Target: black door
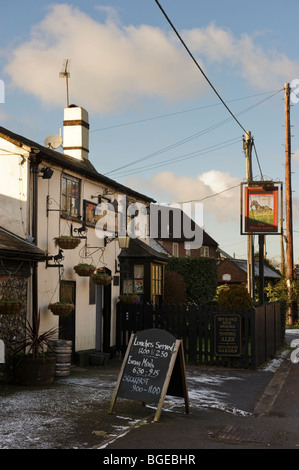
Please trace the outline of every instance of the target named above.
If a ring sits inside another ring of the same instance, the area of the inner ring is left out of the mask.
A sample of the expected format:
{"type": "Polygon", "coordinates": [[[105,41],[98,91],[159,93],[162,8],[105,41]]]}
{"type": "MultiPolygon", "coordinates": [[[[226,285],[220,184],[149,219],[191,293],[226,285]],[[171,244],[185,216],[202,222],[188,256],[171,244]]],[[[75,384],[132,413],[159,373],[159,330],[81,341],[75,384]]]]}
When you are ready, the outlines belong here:
{"type": "MultiPolygon", "coordinates": [[[[59,338],[66,340],[72,340],[72,348],[75,352],[75,307],[74,307],[73,311],[69,315],[63,316],[59,316],[59,338]]],[[[60,288],[60,301],[63,302],[71,303],[75,306],[76,300],[76,283],[73,281],[61,281],[60,288]]]]}

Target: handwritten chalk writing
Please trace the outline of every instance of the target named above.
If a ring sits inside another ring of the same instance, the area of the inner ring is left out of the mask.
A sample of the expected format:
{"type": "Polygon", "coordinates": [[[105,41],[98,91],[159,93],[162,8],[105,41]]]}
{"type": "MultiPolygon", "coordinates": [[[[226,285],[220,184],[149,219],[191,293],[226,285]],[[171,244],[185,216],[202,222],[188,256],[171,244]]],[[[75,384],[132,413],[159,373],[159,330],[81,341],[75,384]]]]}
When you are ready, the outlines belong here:
{"type": "Polygon", "coordinates": [[[159,349],[163,349],[167,351],[173,351],[173,349],[175,345],[175,343],[174,343],[171,345],[164,344],[160,344],[160,342],[156,342],[155,346],[159,349]]]}
{"type": "Polygon", "coordinates": [[[160,370],[155,369],[151,368],[153,369],[146,370],[142,368],[136,367],[135,366],[132,370],[133,374],[135,374],[139,376],[148,377],[158,377],[160,370]]]}
{"type": "Polygon", "coordinates": [[[150,348],[154,347],[154,343],[150,342],[146,341],[148,340],[142,341],[138,340],[136,336],[134,339],[133,346],[141,346],[146,348],[150,348]]]}
{"type": "Polygon", "coordinates": [[[142,367],[146,367],[153,368],[155,366],[154,363],[153,359],[144,358],[141,365],[142,367]]]}
{"type": "Polygon", "coordinates": [[[125,374],[123,377],[123,381],[127,382],[131,382],[137,384],[143,384],[147,385],[149,379],[141,377],[136,377],[129,375],[125,374]]]}
{"type": "Polygon", "coordinates": [[[172,355],[175,349],[176,340],[171,334],[163,330],[157,330],[153,329],[139,332],[134,337],[127,358],[122,378],[119,387],[119,395],[125,398],[132,398],[147,402],[159,401],[159,396],[161,392],[172,355]]]}
{"type": "Polygon", "coordinates": [[[134,384],[132,387],[132,391],[139,393],[145,392],[146,393],[154,395],[159,395],[161,392],[161,388],[159,387],[152,386],[152,385],[147,388],[142,387],[134,384]]]}
{"type": "Polygon", "coordinates": [[[142,365],[141,364],[141,361],[133,360],[131,354],[128,358],[128,364],[132,364],[138,366],[142,365]]]}
{"type": "Polygon", "coordinates": [[[150,353],[150,350],[142,347],[143,348],[139,348],[138,350],[138,354],[147,355],[151,354],[150,353]]]}

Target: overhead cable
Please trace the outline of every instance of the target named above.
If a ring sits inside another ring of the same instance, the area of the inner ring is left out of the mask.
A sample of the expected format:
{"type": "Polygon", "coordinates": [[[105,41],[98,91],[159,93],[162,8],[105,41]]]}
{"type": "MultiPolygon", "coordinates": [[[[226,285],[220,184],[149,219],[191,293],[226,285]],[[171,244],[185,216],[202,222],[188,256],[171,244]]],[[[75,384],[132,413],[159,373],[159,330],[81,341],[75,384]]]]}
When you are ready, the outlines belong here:
{"type": "MultiPolygon", "coordinates": [[[[104,174],[104,176],[110,175],[111,173],[115,173],[137,163],[139,163],[154,157],[160,155],[160,154],[173,149],[183,144],[201,136],[229,122],[233,119],[229,117],[207,128],[181,140],[162,149],[140,158],[129,163],[127,163],[119,167],[104,174]]],[[[249,111],[268,100],[283,90],[282,88],[271,95],[245,109],[241,111],[237,114],[238,116],[243,114],[249,111]]]]}
{"type": "Polygon", "coordinates": [[[208,83],[220,100],[230,114],[237,123],[245,133],[246,134],[247,132],[229,108],[225,102],[215,88],[193,55],[189,49],[176,29],[164,10],[160,4],[158,0],[154,0],[160,9],[170,25],[182,44],[185,48],[188,53],[208,83]]]}
{"type": "MultiPolygon", "coordinates": [[[[154,116],[149,117],[142,119],[115,124],[101,128],[91,129],[90,133],[108,130],[126,126],[133,125],[155,120],[166,118],[170,117],[184,114],[196,111],[207,109],[218,106],[222,103],[215,103],[197,107],[183,110],[165,114],[154,116]]],[[[280,89],[278,90],[273,90],[243,97],[227,100],[227,102],[235,102],[253,98],[264,95],[269,94],[274,94],[285,89],[280,89]]]]}

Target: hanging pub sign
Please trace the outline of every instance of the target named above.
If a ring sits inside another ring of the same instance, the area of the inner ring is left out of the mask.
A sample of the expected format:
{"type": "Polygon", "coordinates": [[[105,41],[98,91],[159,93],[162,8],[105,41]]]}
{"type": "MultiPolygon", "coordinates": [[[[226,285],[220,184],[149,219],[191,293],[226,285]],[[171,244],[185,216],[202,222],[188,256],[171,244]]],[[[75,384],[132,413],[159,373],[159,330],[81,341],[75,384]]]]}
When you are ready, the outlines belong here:
{"type": "Polygon", "coordinates": [[[282,183],[263,182],[256,182],[249,184],[241,184],[241,234],[282,234],[282,183]]]}

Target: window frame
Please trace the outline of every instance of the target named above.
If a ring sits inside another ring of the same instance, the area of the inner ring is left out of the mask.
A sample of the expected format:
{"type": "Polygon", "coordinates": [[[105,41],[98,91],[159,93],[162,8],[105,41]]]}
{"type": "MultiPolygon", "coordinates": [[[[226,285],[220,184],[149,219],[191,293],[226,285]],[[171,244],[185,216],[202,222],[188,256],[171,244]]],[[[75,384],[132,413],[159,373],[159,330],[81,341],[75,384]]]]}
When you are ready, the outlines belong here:
{"type": "Polygon", "coordinates": [[[179,244],[175,242],[173,242],[172,247],[172,255],[175,257],[179,257],[179,244]],[[176,250],[176,255],[175,253],[176,250]]]}
{"type": "Polygon", "coordinates": [[[66,173],[62,173],[61,176],[61,216],[64,218],[70,218],[76,220],[81,219],[81,180],[74,176],[70,175],[66,173]],[[72,194],[67,194],[67,188],[65,193],[64,191],[64,180],[68,181],[72,183],[78,184],[78,197],[73,197],[72,194]],[[77,213],[72,212],[73,203],[74,198],[77,203],[77,213]],[[64,200],[66,197],[66,208],[64,205],[64,200]],[[70,209],[68,209],[68,200],[70,203],[70,209]]]}
{"type": "Polygon", "coordinates": [[[201,246],[200,249],[200,256],[203,257],[210,257],[209,246],[201,246]]]}

